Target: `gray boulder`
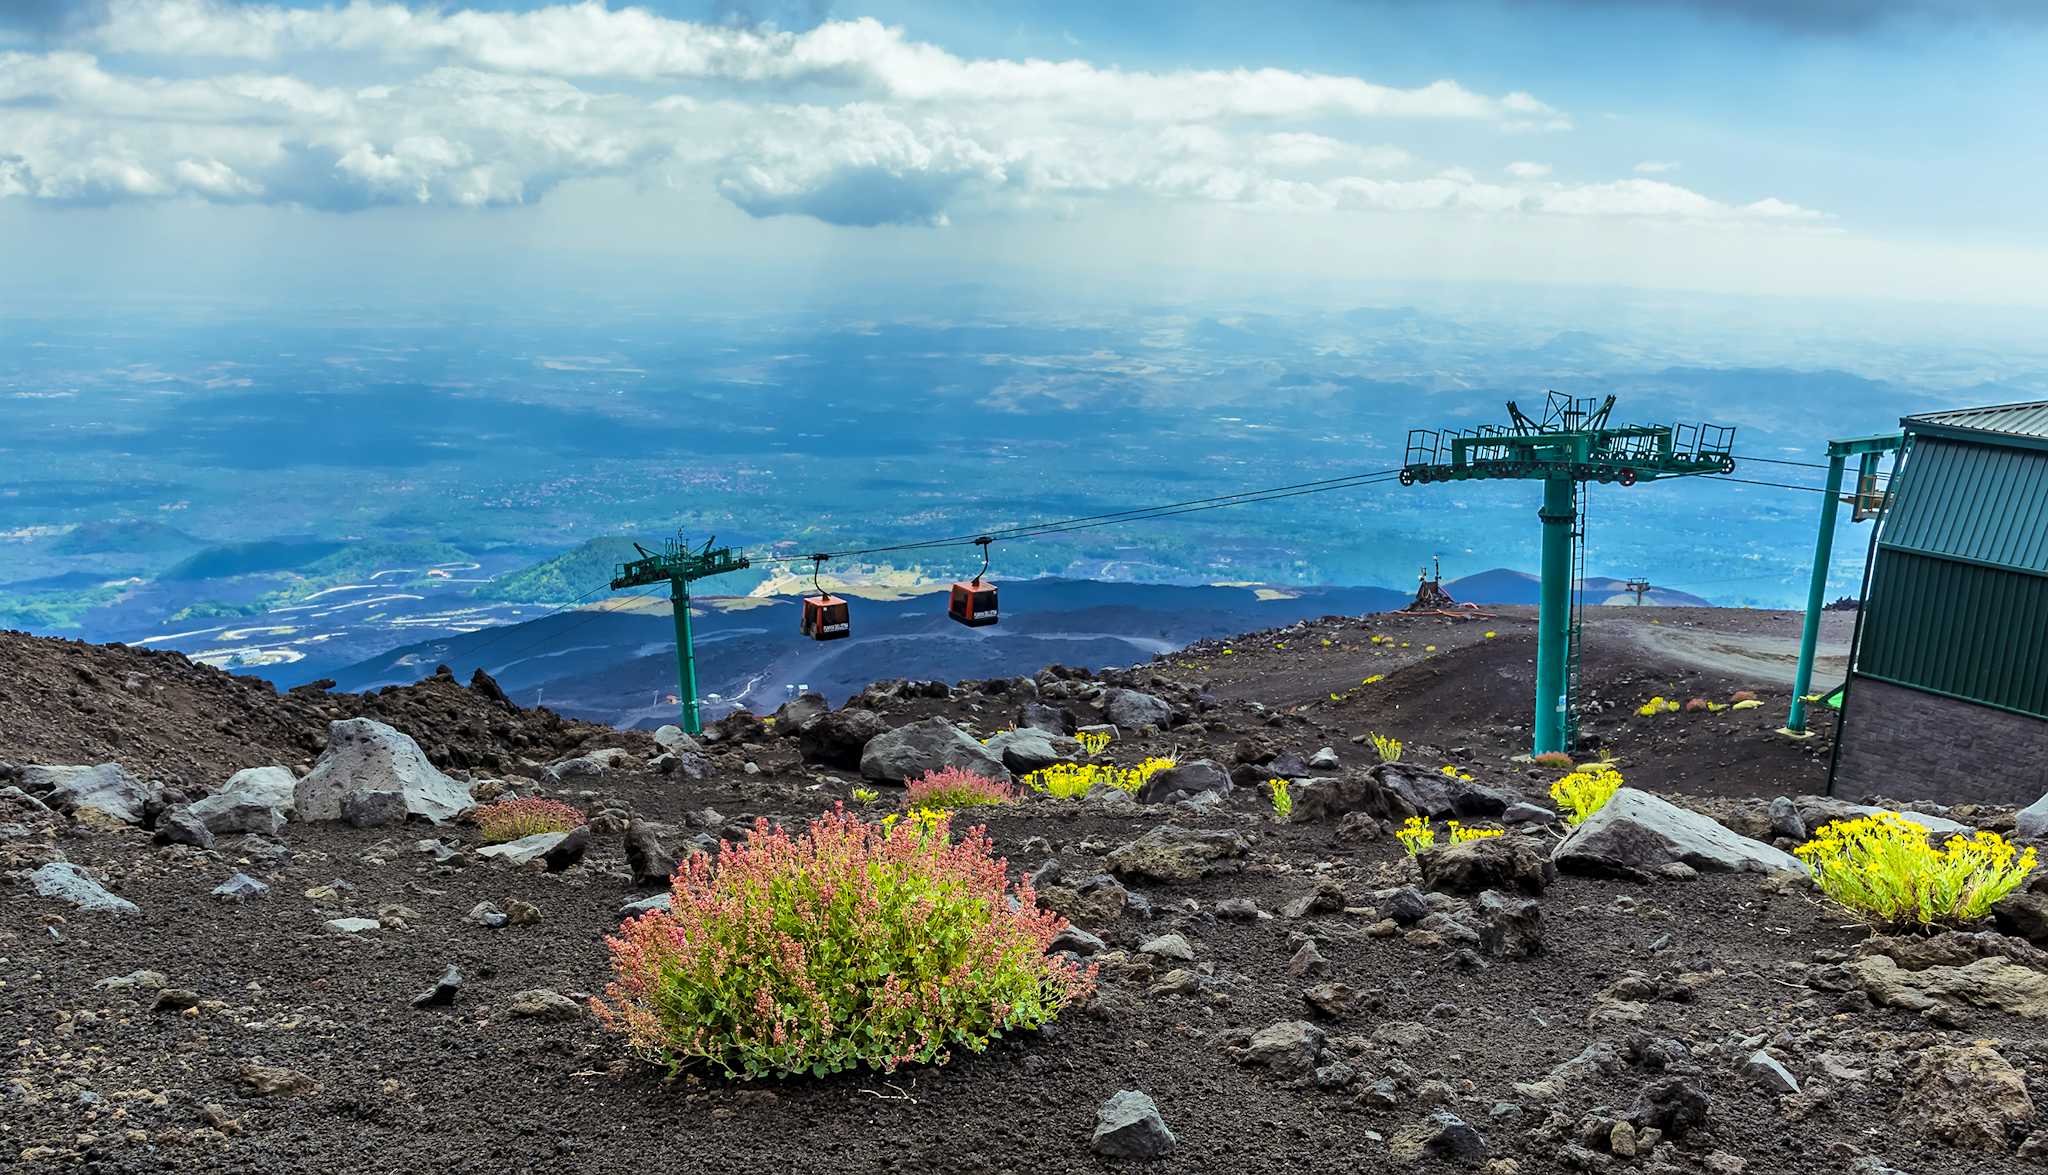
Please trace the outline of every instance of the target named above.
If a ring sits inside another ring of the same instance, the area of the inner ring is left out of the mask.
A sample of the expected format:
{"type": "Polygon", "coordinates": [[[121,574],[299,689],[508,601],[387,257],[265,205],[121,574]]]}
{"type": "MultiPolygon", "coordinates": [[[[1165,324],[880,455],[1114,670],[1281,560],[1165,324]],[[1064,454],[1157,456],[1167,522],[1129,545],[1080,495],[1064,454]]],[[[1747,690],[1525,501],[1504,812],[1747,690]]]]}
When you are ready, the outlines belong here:
{"type": "Polygon", "coordinates": [[[1633,788],[1621,788],[1610,801],[1565,838],[1551,854],[1559,868],[1579,872],[1646,877],[1671,863],[1681,863],[1703,871],[1738,872],[1803,872],[1803,867],[1793,855],[1737,834],[1711,818],[1682,808],[1633,788]]]}
{"type": "Polygon", "coordinates": [[[676,754],[688,753],[702,754],[702,745],[676,725],[668,724],[658,727],[653,733],[653,739],[662,750],[676,754]]]}
{"type": "Polygon", "coordinates": [[[28,873],[28,879],[37,896],[65,902],[83,911],[123,914],[140,914],[139,908],[131,902],[110,893],[94,878],[76,865],[66,862],[52,862],[28,873]]]}
{"type": "Polygon", "coordinates": [[[1138,729],[1148,726],[1164,729],[1171,725],[1172,709],[1168,703],[1153,695],[1130,689],[1112,689],[1106,695],[1103,702],[1103,712],[1107,721],[1123,729],[1138,729]]]}
{"type": "Polygon", "coordinates": [[[1539,896],[1556,877],[1558,867],[1523,836],[1503,836],[1440,844],[1419,854],[1417,861],[1426,886],[1440,892],[1469,895],[1488,890],[1511,890],[1539,896]]]}
{"type": "Polygon", "coordinates": [[[1192,881],[1208,875],[1237,871],[1250,847],[1250,839],[1242,834],[1219,830],[1194,830],[1167,823],[1152,829],[1109,854],[1107,864],[1110,872],[1122,879],[1170,883],[1192,881]]]}
{"type": "Polygon", "coordinates": [[[817,717],[803,724],[797,731],[799,751],[805,761],[847,770],[860,768],[863,753],[869,742],[888,731],[887,721],[873,711],[859,708],[844,708],[817,717]]]}
{"type": "Polygon", "coordinates": [[[1229,772],[1211,760],[1201,759],[1178,764],[1154,774],[1145,784],[1139,795],[1141,803],[1171,803],[1207,794],[1227,797],[1233,789],[1229,772]]]}
{"type": "Polygon", "coordinates": [[[1307,762],[1307,767],[1312,770],[1338,770],[1341,766],[1341,761],[1333,748],[1325,746],[1316,751],[1307,762]]]}
{"type": "Polygon", "coordinates": [[[485,846],[477,850],[478,856],[491,860],[517,865],[526,865],[544,858],[572,835],[568,832],[542,832],[499,844],[485,846]]]}
{"type": "Polygon", "coordinates": [[[408,813],[404,798],[399,792],[385,791],[363,791],[346,794],[342,799],[341,820],[354,828],[376,828],[405,823],[408,813]]]}
{"type": "Polygon", "coordinates": [[[596,777],[613,770],[632,768],[638,762],[629,751],[616,747],[597,750],[584,755],[567,757],[552,764],[547,768],[548,773],[557,780],[565,780],[596,777]]]}
{"type": "Polygon", "coordinates": [[[1073,715],[1060,706],[1034,701],[1025,703],[1018,711],[1016,724],[1019,729],[1036,730],[1052,734],[1069,735],[1075,733],[1076,723],[1073,715]]]}
{"type": "Polygon", "coordinates": [[[271,888],[260,880],[238,871],[225,882],[210,891],[212,896],[224,902],[239,903],[255,899],[267,898],[271,888]]]}
{"type": "Polygon", "coordinates": [[[1296,1020],[1272,1024],[1254,1034],[1246,1047],[1237,1053],[1241,1064],[1263,1066],[1282,1079],[1303,1077],[1312,1071],[1324,1047],[1325,1034],[1321,1028],[1309,1022],[1296,1020]]]}
{"type": "Polygon", "coordinates": [[[293,812],[297,780],[288,769],[277,765],[239,770],[216,792],[187,806],[186,810],[216,835],[253,833],[266,836],[277,836],[293,812]]]}
{"type": "Polygon", "coordinates": [[[201,820],[191,814],[188,807],[166,811],[159,819],[153,840],[161,844],[180,844],[202,849],[212,849],[215,842],[213,834],[201,820]]]}
{"type": "Polygon", "coordinates": [[[1070,737],[1033,729],[1002,731],[986,742],[986,749],[1000,758],[1013,773],[1024,774],[1047,767],[1059,762],[1078,758],[1082,752],[1079,743],[1070,737]]]}
{"type": "Polygon", "coordinates": [[[1010,773],[1000,758],[945,718],[935,716],[884,733],[869,741],[860,756],[860,772],[865,779],[899,785],[929,773],[953,766],[1000,781],[1010,780],[1010,773]]]}
{"type": "Polygon", "coordinates": [[[1153,1099],[1140,1091],[1120,1090],[1099,1106],[1090,1148],[1096,1153],[1118,1159],[1157,1159],[1170,1154],[1175,1146],[1175,1138],[1164,1122],[1153,1099]]]}
{"type": "Polygon", "coordinates": [[[137,779],[119,764],[110,762],[91,766],[29,766],[23,769],[22,783],[30,793],[47,792],[45,802],[53,808],[69,811],[90,807],[129,824],[141,824],[148,808],[160,796],[160,788],[137,779]]]}
{"type": "Polygon", "coordinates": [[[831,710],[830,704],[825,697],[814,692],[807,692],[785,703],[774,714],[776,732],[785,735],[796,733],[805,724],[822,716],[831,710]]]}
{"type": "MultiPolygon", "coordinates": [[[[1896,811],[1905,818],[1926,828],[1932,837],[1942,841],[1953,835],[1971,836],[1975,828],[1947,818],[1901,809],[1883,809],[1875,806],[1851,803],[1834,797],[1806,795],[1790,801],[1804,830],[1791,839],[1804,839],[1828,823],[1858,819],[1882,811],[1896,811]]],[[[1774,835],[1786,835],[1779,831],[1777,801],[1773,801],[1771,809],[1774,835]]]]}
{"type": "Polygon", "coordinates": [[[647,887],[668,885],[678,866],[678,859],[663,846],[655,829],[646,822],[634,817],[628,824],[625,834],[625,850],[628,867],[635,886],[647,887]]]}
{"type": "Polygon", "coordinates": [[[2048,794],[2018,812],[2016,834],[2021,838],[2033,840],[2048,840],[2048,794]]]}
{"type": "Polygon", "coordinates": [[[396,793],[407,815],[439,824],[454,819],[475,806],[466,788],[434,767],[413,738],[389,726],[370,719],[360,718],[331,722],[329,744],[310,774],[296,782],[294,797],[296,818],[307,820],[341,820],[345,797],[368,793],[396,793]]]}

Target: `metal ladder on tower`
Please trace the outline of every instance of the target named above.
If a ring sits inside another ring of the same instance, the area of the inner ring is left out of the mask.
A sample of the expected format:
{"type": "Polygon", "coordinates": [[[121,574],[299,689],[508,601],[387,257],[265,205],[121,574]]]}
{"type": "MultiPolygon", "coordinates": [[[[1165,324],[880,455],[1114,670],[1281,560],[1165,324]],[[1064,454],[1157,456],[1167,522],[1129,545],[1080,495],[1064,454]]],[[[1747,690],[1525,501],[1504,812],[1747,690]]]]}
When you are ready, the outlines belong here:
{"type": "Polygon", "coordinates": [[[1579,712],[1578,708],[1585,586],[1585,540],[1587,532],[1587,509],[1590,487],[1587,481],[1574,482],[1574,521],[1571,536],[1571,614],[1567,632],[1565,685],[1564,745],[1567,755],[1576,752],[1579,732],[1579,712]]]}

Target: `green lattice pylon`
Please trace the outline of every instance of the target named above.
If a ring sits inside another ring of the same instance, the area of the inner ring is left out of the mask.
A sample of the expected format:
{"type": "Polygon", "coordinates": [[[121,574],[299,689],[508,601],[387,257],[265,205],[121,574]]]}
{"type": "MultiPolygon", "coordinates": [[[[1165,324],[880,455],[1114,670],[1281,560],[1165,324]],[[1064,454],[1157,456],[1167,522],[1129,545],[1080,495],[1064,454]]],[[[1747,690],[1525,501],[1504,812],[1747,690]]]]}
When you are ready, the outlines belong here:
{"type": "Polygon", "coordinates": [[[636,542],[635,546],[644,558],[617,566],[609,587],[614,591],[666,581],[670,584],[679,662],[679,692],[682,728],[691,735],[702,733],[688,590],[691,581],[750,567],[745,556],[734,556],[729,547],[713,547],[709,538],[701,548],[692,549],[679,537],[664,543],[661,552],[651,552],[636,542]]]}
{"type": "Polygon", "coordinates": [[[1573,705],[1569,666],[1572,660],[1573,535],[1583,536],[1574,483],[1599,482],[1628,486],[1658,478],[1731,473],[1734,428],[1705,424],[1609,426],[1615,397],[1576,399],[1550,391],[1542,422],[1530,419],[1510,400],[1508,426],[1486,426],[1450,433],[1420,429],[1409,431],[1406,457],[1399,478],[1403,485],[1482,479],[1530,479],[1543,481],[1541,577],[1532,754],[1569,750],[1567,736],[1573,705]]]}

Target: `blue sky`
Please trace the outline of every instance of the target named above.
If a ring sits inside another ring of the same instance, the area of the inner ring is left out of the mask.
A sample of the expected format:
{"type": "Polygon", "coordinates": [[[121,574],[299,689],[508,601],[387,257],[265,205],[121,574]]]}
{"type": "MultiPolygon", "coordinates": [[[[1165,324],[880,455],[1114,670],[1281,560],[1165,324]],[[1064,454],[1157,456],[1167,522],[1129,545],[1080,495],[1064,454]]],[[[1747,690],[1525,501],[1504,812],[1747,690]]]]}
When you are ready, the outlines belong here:
{"type": "Polygon", "coordinates": [[[1163,293],[1257,285],[1454,281],[1636,287],[1839,301],[1874,298],[2014,306],[2048,303],[2048,236],[2037,196],[2048,176],[2047,5],[1999,0],[1366,0],[1279,5],[888,0],[878,3],[444,4],[269,5],[201,0],[14,0],[0,7],[0,248],[21,259],[9,288],[216,284],[320,275],[324,283],[461,280],[542,256],[592,275],[666,268],[706,281],[809,271],[823,284],[1004,274],[1028,283],[1131,281],[1163,293]]]}

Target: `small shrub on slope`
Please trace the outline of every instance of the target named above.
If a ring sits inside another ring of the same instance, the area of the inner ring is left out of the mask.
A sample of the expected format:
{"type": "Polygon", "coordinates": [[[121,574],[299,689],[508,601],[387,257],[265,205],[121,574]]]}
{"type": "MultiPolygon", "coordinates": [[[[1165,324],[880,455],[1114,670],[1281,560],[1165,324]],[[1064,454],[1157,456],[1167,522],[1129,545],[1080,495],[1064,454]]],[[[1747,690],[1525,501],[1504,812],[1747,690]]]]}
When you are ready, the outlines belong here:
{"type": "Polygon", "coordinates": [[[1966,925],[1987,917],[1993,904],[2019,887],[2036,865],[2036,851],[2031,847],[2020,850],[1996,832],[1978,832],[1973,837],[1952,836],[1939,849],[1929,843],[1927,829],[1895,812],[1879,812],[1867,817],[1825,825],[1810,841],[1795,850],[1827,897],[1876,925],[1888,929],[1966,925]]]}
{"type": "Polygon", "coordinates": [[[474,816],[485,842],[491,844],[504,843],[540,833],[567,832],[587,822],[581,810],[560,801],[538,798],[514,798],[495,802],[478,808],[474,816]]]}
{"type": "Polygon", "coordinates": [[[700,854],[686,859],[675,880],[672,912],[642,914],[608,941],[617,978],[593,1005],[604,1024],[623,1033],[638,1053],[675,1071],[697,1062],[730,1076],[821,1075],[862,1066],[888,1071],[907,1063],[943,1063],[955,1046],[979,1053],[1004,1032],[1040,1027],[1092,988],[1093,971],[1044,953],[1065,920],[1040,909],[1028,880],[1009,887],[1004,865],[979,827],[952,843],[943,817],[936,827],[906,820],[886,829],[838,809],[795,836],[762,820],[744,844],[723,844],[715,862],[700,854]]]}
{"type": "Polygon", "coordinates": [[[1013,803],[1017,795],[1008,783],[996,781],[957,767],[949,767],[928,773],[907,783],[904,805],[910,808],[934,808],[951,810],[975,806],[1013,803]]]}

